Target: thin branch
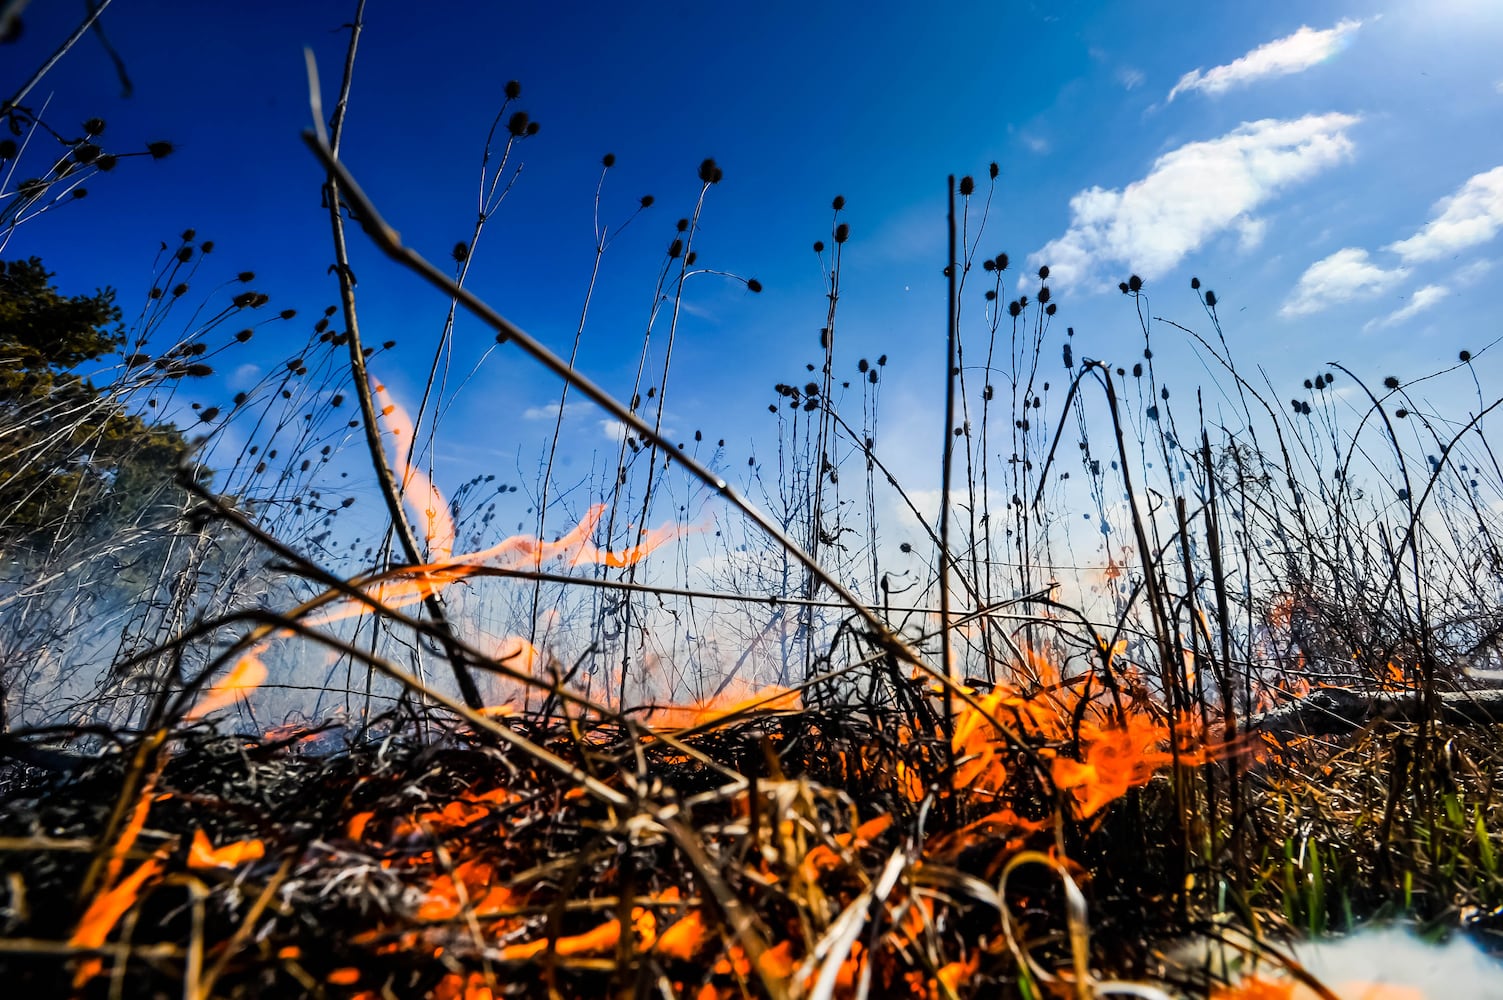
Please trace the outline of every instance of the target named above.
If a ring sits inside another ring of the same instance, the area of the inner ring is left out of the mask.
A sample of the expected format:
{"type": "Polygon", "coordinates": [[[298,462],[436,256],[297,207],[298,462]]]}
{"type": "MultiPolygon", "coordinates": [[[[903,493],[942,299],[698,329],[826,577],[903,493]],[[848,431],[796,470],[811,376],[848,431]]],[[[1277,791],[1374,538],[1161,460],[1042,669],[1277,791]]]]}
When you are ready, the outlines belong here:
{"type": "MultiPolygon", "coordinates": [[[[359,329],[354,290],[355,281],[349,258],[341,207],[341,171],[331,168],[323,191],[329,212],[336,262],[334,266],[338,278],[353,385],[360,408],[368,451],[395,532],[409,564],[420,565],[427,561],[420,553],[415,534],[403,510],[401,492],[381,442],[376,410],[359,329]]],[[[476,711],[484,705],[478,687],[466,667],[438,593],[430,593],[423,601],[432,617],[465,704],[476,711]]],[[[326,138],[331,163],[335,163],[352,81],[354,62],[363,23],[364,0],[359,0],[351,32],[339,95],[326,138]]],[[[321,134],[323,129],[316,69],[310,49],[306,54],[314,116],[321,134]]]]}

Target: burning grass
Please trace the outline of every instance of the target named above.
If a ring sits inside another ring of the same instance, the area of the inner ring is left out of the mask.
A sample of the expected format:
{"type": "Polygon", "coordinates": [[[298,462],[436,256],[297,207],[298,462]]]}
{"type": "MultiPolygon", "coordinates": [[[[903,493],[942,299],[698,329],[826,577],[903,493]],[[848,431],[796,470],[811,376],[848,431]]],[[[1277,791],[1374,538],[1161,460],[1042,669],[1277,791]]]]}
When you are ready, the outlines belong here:
{"type": "MultiPolygon", "coordinates": [[[[686,728],[655,730],[620,719],[509,714],[510,745],[467,726],[430,741],[298,729],[261,739],[217,735],[203,725],[142,739],[126,752],[10,766],[4,776],[5,967],[16,987],[38,995],[553,996],[992,996],[1089,995],[1103,979],[1166,975],[1153,946],[1192,930],[1212,879],[1228,890],[1222,813],[1197,812],[1198,843],[1180,839],[1176,814],[1197,773],[1229,755],[1140,700],[1117,708],[1104,686],[1055,680],[1026,692],[1005,688],[965,697],[949,746],[915,729],[912,712],[738,706],[686,728]]],[[[1424,826],[1422,803],[1367,824],[1402,773],[1407,733],[1368,734],[1324,756],[1264,748],[1247,816],[1266,848],[1242,903],[1253,928],[1319,930],[1397,901],[1393,886],[1421,895],[1447,885],[1459,894],[1437,902],[1480,930],[1498,929],[1496,749],[1451,732],[1437,826],[1424,826]],[[1432,867],[1395,874],[1421,858],[1432,867]]],[[[1216,984],[1190,975],[1178,987],[1198,993],[1216,984]]]]}
{"type": "MultiPolygon", "coordinates": [[[[654,732],[616,722],[513,716],[506,721],[527,741],[593,777],[588,786],[474,730],[422,745],[394,737],[335,749],[337,733],[291,733],[276,741],[214,736],[202,729],[181,733],[169,747],[78,762],[74,775],[10,774],[6,864],[13,890],[8,966],[35,992],[104,991],[112,976],[130,997],[187,988],[198,996],[324,991],[342,996],[598,995],[668,988],[682,996],[896,993],[942,996],[1018,985],[1017,950],[1027,947],[1041,970],[1068,963],[1069,929],[1054,880],[1090,881],[1071,856],[1104,835],[1107,804],[1151,781],[1168,731],[1153,722],[1111,722],[1108,713],[1043,690],[1031,696],[999,690],[974,700],[956,727],[953,764],[901,714],[832,710],[737,710],[688,730],[654,732]],[[1029,855],[1057,869],[1014,874],[1006,892],[1012,936],[1003,933],[997,884],[1010,861],[1029,855]]],[[[1144,903],[1153,878],[1119,889],[1141,918],[1172,927],[1171,900],[1144,903]]]]}
{"type": "MultiPolygon", "coordinates": [[[[619,398],[591,381],[568,359],[527,335],[464,286],[481,230],[518,179],[513,147],[537,134],[511,83],[484,150],[479,217],[449,276],[402,244],[336,156],[349,75],[326,136],[315,74],[312,149],[323,164],[340,296],[278,373],[227,407],[193,405],[212,442],[235,420],[242,450],[210,491],[199,472],[180,476],[174,510],[143,538],[91,548],[65,523],[2,593],[6,730],[0,737],[0,962],[17,991],[74,996],[397,996],[932,997],[1292,997],[1301,972],[1272,943],[1389,915],[1467,931],[1503,952],[1502,698],[1485,686],[1503,654],[1503,477],[1484,430],[1493,410],[1464,350],[1458,366],[1478,390],[1464,417],[1447,417],[1394,375],[1378,390],[1333,362],[1283,411],[1233,365],[1213,293],[1191,282],[1210,334],[1154,318],[1139,277],[1121,283],[1143,336],[1141,363],[1087,360],[1038,269],[1036,299],[1006,299],[1007,254],[977,257],[987,215],[970,177],[953,199],[945,474],[937,527],[882,462],[879,411],[888,361],[836,357],[841,264],[852,233],[836,197],[828,240],[815,243],[828,291],[818,357],[775,388],[776,465],[752,457],[733,483],[725,446],[672,441],[665,430],[673,346],[691,278],[762,284],[697,262],[699,219],[725,172],[711,159],[664,255],[633,385],[619,398]],[[555,429],[516,532],[500,531],[496,505],[519,489],[482,476],[446,495],[431,454],[459,309],[562,380],[555,429]],[[389,256],[433,284],[451,304],[421,401],[410,415],[368,368],[340,205],[389,256]],[[360,557],[322,492],[341,443],[363,444],[390,530],[360,557]],[[1226,423],[1177,415],[1150,346],[1166,326],[1225,380],[1226,423]],[[621,438],[581,489],[554,468],[571,391],[602,408],[621,438]],[[1285,966],[1284,979],[1231,982],[1225,964],[1183,962],[1185,934],[1285,966]],[[1069,581],[1058,571],[1075,558],[1081,502],[1100,558],[1069,581]],[[94,610],[100,581],[133,591],[125,625],[94,610]],[[1042,359],[1059,349],[1065,373],[1053,395],[1042,359]],[[906,527],[878,526],[883,506],[914,516],[906,527]],[[117,571],[124,552],[152,578],[117,571]],[[349,392],[361,419],[335,413],[349,392]]],[[[267,299],[244,292],[146,370],[138,360],[171,303],[149,309],[110,405],[169,386],[176,358],[209,357],[214,325],[267,299]]],[[[607,246],[654,199],[643,197],[620,227],[598,224],[593,287],[607,246]]],[[[189,231],[172,259],[182,264],[209,252],[189,231]]]]}

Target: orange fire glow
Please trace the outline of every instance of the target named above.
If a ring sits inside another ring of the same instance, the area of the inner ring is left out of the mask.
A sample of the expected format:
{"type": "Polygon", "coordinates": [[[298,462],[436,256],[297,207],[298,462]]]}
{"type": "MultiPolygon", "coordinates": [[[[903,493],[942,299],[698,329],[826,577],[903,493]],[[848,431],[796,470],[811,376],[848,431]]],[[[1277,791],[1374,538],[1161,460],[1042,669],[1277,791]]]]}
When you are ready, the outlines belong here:
{"type": "MultiPolygon", "coordinates": [[[[1182,761],[1203,762],[1207,751],[1192,746],[1196,724],[1187,720],[1174,728],[1145,705],[1133,705],[1119,715],[1098,698],[1088,696],[1086,687],[1061,679],[1056,668],[1042,657],[1031,654],[1029,664],[1041,687],[1031,696],[1005,684],[957,709],[953,726],[952,745],[955,761],[953,787],[975,796],[1003,797],[1013,751],[998,722],[1033,742],[1044,742],[1038,756],[1048,760],[1055,787],[1070,794],[1077,817],[1089,818],[1133,787],[1141,786],[1175,758],[1169,747],[1177,738],[1182,761]],[[1070,757],[1061,752],[1066,746],[1078,746],[1078,754],[1070,757]]],[[[899,765],[899,782],[911,799],[918,802],[927,793],[916,775],[899,765]]]]}
{"type": "MultiPolygon", "coordinates": [[[[552,543],[524,533],[509,537],[490,548],[417,567],[410,567],[367,586],[365,591],[385,606],[396,609],[412,605],[472,576],[486,567],[507,570],[540,570],[547,563],[558,561],[569,568],[585,565],[601,565],[617,568],[638,564],[657,548],[680,537],[687,529],[670,524],[645,532],[641,543],[618,552],[599,548],[590,539],[608,509],[606,503],[591,505],[576,526],[552,543]]],[[[321,625],[367,613],[368,607],[362,604],[349,604],[309,620],[309,625],[321,625]]]]}
{"type": "Polygon", "coordinates": [[[264,843],[258,839],[241,840],[215,848],[203,830],[197,829],[191,844],[188,862],[189,868],[233,868],[250,861],[258,860],[264,856],[265,850],[264,843]]]}
{"type": "Polygon", "coordinates": [[[393,400],[386,387],[371,380],[381,420],[393,438],[397,474],[405,502],[418,514],[430,560],[437,562],[451,558],[454,549],[456,530],[445,499],[428,477],[410,461],[414,448],[414,425],[408,413],[393,400]]]}
{"type": "Polygon", "coordinates": [[[266,644],[262,643],[241,657],[227,676],[209,689],[186,713],[185,720],[191,721],[203,718],[215,711],[233,704],[237,700],[248,695],[263,683],[267,676],[267,670],[259,655],[265,651],[266,644]]]}
{"type": "MultiPolygon", "coordinates": [[[[141,890],[147,881],[159,874],[163,868],[163,856],[150,857],[111,888],[97,895],[83,915],[70,939],[70,944],[77,948],[90,949],[101,947],[124,914],[138,901],[141,890]]],[[[103,967],[100,958],[89,958],[80,963],[74,978],[74,988],[79,989],[95,977],[103,967]]]]}
{"type": "MultiPolygon", "coordinates": [[[[581,934],[551,939],[543,938],[502,948],[499,956],[502,961],[527,961],[549,951],[560,957],[579,956],[604,953],[615,949],[620,941],[621,925],[619,920],[611,919],[581,934]]],[[[650,947],[656,936],[656,919],[652,912],[642,907],[633,907],[632,922],[636,940],[643,949],[650,947]]]]}
{"type": "Polygon", "coordinates": [[[738,680],[727,685],[720,693],[702,701],[687,704],[658,707],[647,713],[644,722],[653,728],[666,731],[692,728],[709,725],[745,713],[795,711],[802,707],[799,692],[773,685],[756,690],[738,680]]]}

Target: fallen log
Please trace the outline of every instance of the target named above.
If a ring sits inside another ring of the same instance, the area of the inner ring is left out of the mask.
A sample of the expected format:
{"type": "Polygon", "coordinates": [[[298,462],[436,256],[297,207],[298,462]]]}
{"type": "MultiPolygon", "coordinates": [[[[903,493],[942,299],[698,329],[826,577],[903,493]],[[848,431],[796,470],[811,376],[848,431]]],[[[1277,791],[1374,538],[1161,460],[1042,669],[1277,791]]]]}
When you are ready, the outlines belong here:
{"type": "MultiPolygon", "coordinates": [[[[1262,732],[1278,736],[1344,735],[1377,721],[1418,722],[1427,715],[1430,705],[1425,692],[1364,692],[1346,688],[1317,688],[1299,699],[1276,709],[1251,715],[1239,721],[1238,731],[1242,733],[1262,732]]],[[[1454,725],[1503,725],[1503,688],[1440,692],[1433,697],[1436,716],[1440,721],[1454,725]]]]}

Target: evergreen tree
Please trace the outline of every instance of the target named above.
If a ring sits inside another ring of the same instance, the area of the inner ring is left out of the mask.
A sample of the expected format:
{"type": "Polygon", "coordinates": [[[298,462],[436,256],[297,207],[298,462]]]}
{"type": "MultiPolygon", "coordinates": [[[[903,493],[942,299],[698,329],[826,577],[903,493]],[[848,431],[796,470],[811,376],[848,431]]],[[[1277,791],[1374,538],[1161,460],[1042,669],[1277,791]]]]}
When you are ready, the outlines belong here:
{"type": "Polygon", "coordinates": [[[118,351],[126,338],[112,288],[72,297],[61,296],[39,258],[0,263],[0,553],[34,549],[67,538],[108,533],[123,524],[151,518],[173,497],[172,478],[190,447],[180,431],[169,424],[153,423],[127,411],[117,386],[98,387],[78,369],[118,351]]]}

